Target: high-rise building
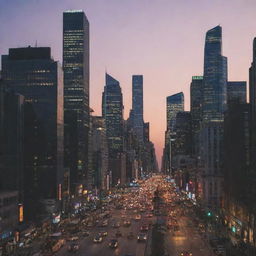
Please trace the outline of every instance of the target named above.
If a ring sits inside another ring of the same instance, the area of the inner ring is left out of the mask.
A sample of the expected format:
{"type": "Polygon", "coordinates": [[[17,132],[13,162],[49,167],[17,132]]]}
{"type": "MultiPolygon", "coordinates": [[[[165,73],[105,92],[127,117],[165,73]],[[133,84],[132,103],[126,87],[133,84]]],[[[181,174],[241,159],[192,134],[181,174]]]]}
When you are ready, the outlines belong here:
{"type": "Polygon", "coordinates": [[[110,75],[106,73],[105,80],[106,78],[106,83],[102,97],[102,115],[105,119],[106,131],[108,143],[109,153],[109,167],[112,172],[112,184],[115,185],[121,182],[125,181],[120,179],[125,176],[122,172],[123,172],[124,168],[123,169],[125,158],[123,155],[124,146],[123,129],[123,98],[121,88],[119,82],[110,75]]]}
{"type": "Polygon", "coordinates": [[[218,26],[207,31],[205,40],[204,57],[203,95],[202,110],[202,123],[200,127],[200,155],[199,155],[201,171],[202,193],[203,204],[207,207],[217,212],[223,203],[223,153],[223,128],[224,114],[227,106],[227,58],[222,55],[222,28],[218,26]]]}
{"type": "Polygon", "coordinates": [[[133,127],[136,135],[139,141],[143,142],[143,128],[144,124],[143,115],[143,76],[141,75],[133,75],[132,80],[132,103],[133,123],[133,127]]]}
{"type": "Polygon", "coordinates": [[[224,116],[224,112],[226,109],[227,96],[226,98],[227,90],[227,58],[222,55],[222,28],[219,26],[217,26],[207,31],[205,40],[204,57],[204,69],[203,102],[202,110],[203,112],[203,121],[223,121],[224,116]]]}
{"type": "Polygon", "coordinates": [[[106,189],[107,187],[108,162],[108,149],[106,133],[105,121],[103,117],[99,116],[92,116],[92,156],[93,162],[92,160],[93,170],[93,185],[98,189],[106,189]]]}
{"type": "Polygon", "coordinates": [[[246,81],[228,81],[227,84],[227,104],[229,105],[230,103],[235,101],[241,103],[246,103],[246,81]]]}
{"type": "Polygon", "coordinates": [[[184,111],[184,96],[183,92],[181,92],[167,97],[166,100],[166,112],[167,128],[165,134],[165,144],[162,168],[164,172],[170,172],[171,170],[172,161],[173,143],[175,139],[175,138],[176,116],[178,112],[183,111],[184,111]]]}
{"type": "MultiPolygon", "coordinates": [[[[254,38],[253,43],[253,58],[250,69],[249,70],[249,93],[250,113],[250,166],[251,172],[250,179],[255,185],[256,177],[256,38],[254,38]]],[[[253,184],[250,188],[250,192],[251,198],[255,198],[256,194],[256,188],[253,184]]],[[[253,207],[251,208],[255,209],[256,208],[256,204],[254,203],[250,205],[253,207]]],[[[254,240],[256,236],[256,232],[254,228],[254,240]]],[[[255,217],[255,213],[254,211],[254,215],[255,217]]]]}
{"type": "Polygon", "coordinates": [[[251,111],[251,118],[253,122],[255,121],[256,117],[256,38],[254,38],[253,43],[253,58],[250,69],[249,70],[249,99],[251,111]]]}
{"type": "Polygon", "coordinates": [[[25,173],[24,177],[25,197],[25,210],[30,211],[30,217],[34,219],[39,208],[32,199],[38,200],[41,199],[51,199],[58,203],[62,198],[63,168],[63,83],[63,75],[62,70],[58,62],[54,61],[51,57],[51,53],[50,48],[46,47],[32,48],[34,47],[9,49],[9,55],[2,55],[2,77],[7,87],[19,94],[23,95],[25,99],[24,114],[24,157],[25,173]]]}
{"type": "Polygon", "coordinates": [[[105,119],[106,123],[106,128],[108,141],[110,152],[109,152],[111,156],[115,156],[117,152],[118,153],[123,151],[123,98],[120,85],[118,81],[108,74],[106,74],[106,83],[103,94],[102,99],[102,114],[105,119]]]}
{"type": "Polygon", "coordinates": [[[84,12],[80,10],[70,10],[63,13],[63,60],[64,82],[64,112],[65,134],[65,166],[70,169],[70,175],[73,191],[74,193],[74,188],[86,182],[85,180],[87,176],[88,168],[89,122],[90,118],[89,99],[89,22],[84,12]]]}
{"type": "Polygon", "coordinates": [[[167,130],[174,132],[175,130],[175,125],[177,112],[184,111],[184,96],[183,92],[181,92],[167,97],[166,100],[166,104],[167,126],[167,130]]]}
{"type": "Polygon", "coordinates": [[[200,124],[202,120],[202,113],[203,93],[203,76],[192,76],[192,81],[190,85],[190,104],[191,116],[192,136],[192,151],[193,155],[197,155],[198,154],[199,144],[199,140],[198,136],[200,129],[200,124]]]}

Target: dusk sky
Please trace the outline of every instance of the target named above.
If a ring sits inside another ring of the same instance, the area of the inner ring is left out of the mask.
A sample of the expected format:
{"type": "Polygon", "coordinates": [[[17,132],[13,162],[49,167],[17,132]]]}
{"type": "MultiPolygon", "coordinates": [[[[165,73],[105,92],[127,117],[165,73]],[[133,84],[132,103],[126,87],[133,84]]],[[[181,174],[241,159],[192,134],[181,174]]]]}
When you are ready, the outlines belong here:
{"type": "Polygon", "coordinates": [[[248,70],[252,57],[252,41],[256,34],[256,0],[0,0],[0,55],[8,53],[8,48],[14,47],[35,46],[36,42],[38,46],[50,46],[55,60],[62,61],[62,12],[68,9],[83,9],[90,21],[90,39],[91,53],[90,104],[97,115],[101,113],[101,96],[104,86],[105,70],[119,81],[124,95],[125,118],[127,118],[131,105],[131,95],[132,89],[131,78],[133,74],[142,74],[144,78],[144,120],[150,122],[150,130],[151,140],[155,143],[159,164],[161,159],[166,123],[166,96],[182,91],[184,92],[186,110],[189,110],[189,88],[192,75],[202,75],[203,69],[203,55],[205,34],[207,30],[219,24],[223,27],[223,55],[228,57],[228,80],[248,80],[248,70]]]}

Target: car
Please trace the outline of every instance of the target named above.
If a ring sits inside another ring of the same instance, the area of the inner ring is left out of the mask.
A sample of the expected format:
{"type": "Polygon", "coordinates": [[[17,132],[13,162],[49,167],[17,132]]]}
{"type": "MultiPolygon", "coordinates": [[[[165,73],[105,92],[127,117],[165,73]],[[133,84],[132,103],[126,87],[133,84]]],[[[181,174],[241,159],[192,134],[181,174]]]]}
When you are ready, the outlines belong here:
{"type": "Polygon", "coordinates": [[[125,227],[129,227],[131,224],[132,223],[128,220],[125,220],[123,224],[125,227]]]}
{"type": "Polygon", "coordinates": [[[181,252],[180,256],[192,256],[192,253],[190,252],[185,251],[181,252]]]}
{"type": "Polygon", "coordinates": [[[88,222],[87,227],[93,227],[94,226],[92,222],[88,222]]]}
{"type": "Polygon", "coordinates": [[[74,252],[78,251],[80,247],[79,244],[75,243],[72,243],[72,244],[68,246],[68,251],[70,252],[74,252]]]}
{"type": "Polygon", "coordinates": [[[140,242],[145,242],[147,239],[147,235],[144,233],[139,233],[137,237],[137,241],[140,242]]]}
{"type": "Polygon", "coordinates": [[[103,239],[101,236],[97,235],[96,235],[93,240],[94,243],[100,243],[104,240],[103,239]]]}
{"type": "Polygon", "coordinates": [[[83,231],[82,234],[83,237],[88,237],[90,234],[90,232],[88,231],[83,231]]]}
{"type": "Polygon", "coordinates": [[[149,229],[148,225],[142,225],[140,229],[142,232],[147,232],[149,229]]]}
{"type": "Polygon", "coordinates": [[[135,220],[137,221],[141,220],[141,214],[140,216],[139,214],[135,216],[135,220]]]}
{"type": "Polygon", "coordinates": [[[101,224],[101,227],[105,227],[108,226],[108,220],[104,220],[101,224]]]}
{"type": "Polygon", "coordinates": [[[128,239],[133,239],[134,237],[134,236],[133,232],[129,232],[127,236],[128,239]]]}
{"type": "Polygon", "coordinates": [[[100,231],[99,234],[99,236],[104,237],[102,236],[107,236],[108,234],[108,232],[106,231],[100,231]]]}
{"type": "Polygon", "coordinates": [[[109,247],[114,249],[118,247],[118,241],[115,239],[111,239],[109,243],[109,247]]]}
{"type": "Polygon", "coordinates": [[[118,222],[115,223],[111,226],[114,228],[119,228],[120,227],[120,223],[118,222]]]}
{"type": "Polygon", "coordinates": [[[75,241],[79,240],[79,237],[78,236],[74,236],[67,239],[69,241],[75,241]]]}
{"type": "Polygon", "coordinates": [[[122,234],[120,230],[117,230],[116,235],[115,233],[116,237],[118,237],[122,236],[122,234]]]}

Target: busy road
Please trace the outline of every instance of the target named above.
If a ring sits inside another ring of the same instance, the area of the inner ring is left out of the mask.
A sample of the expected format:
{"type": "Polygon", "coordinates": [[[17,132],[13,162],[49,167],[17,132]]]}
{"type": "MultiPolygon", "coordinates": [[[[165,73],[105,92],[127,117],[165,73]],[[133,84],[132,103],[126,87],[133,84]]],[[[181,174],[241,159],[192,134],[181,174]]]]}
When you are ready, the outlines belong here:
{"type": "Polygon", "coordinates": [[[209,242],[209,233],[206,228],[205,223],[198,221],[194,208],[194,202],[188,199],[186,194],[181,192],[177,191],[175,185],[167,181],[165,176],[154,176],[146,180],[139,181],[133,186],[127,188],[114,190],[101,202],[86,210],[62,220],[56,225],[49,232],[39,239],[34,239],[30,246],[33,250],[33,253],[24,255],[41,256],[53,256],[51,255],[64,256],[74,254],[78,256],[97,256],[101,255],[108,256],[112,255],[119,256],[215,256],[213,255],[225,256],[225,250],[223,246],[217,242],[215,248],[211,247],[209,242]]]}

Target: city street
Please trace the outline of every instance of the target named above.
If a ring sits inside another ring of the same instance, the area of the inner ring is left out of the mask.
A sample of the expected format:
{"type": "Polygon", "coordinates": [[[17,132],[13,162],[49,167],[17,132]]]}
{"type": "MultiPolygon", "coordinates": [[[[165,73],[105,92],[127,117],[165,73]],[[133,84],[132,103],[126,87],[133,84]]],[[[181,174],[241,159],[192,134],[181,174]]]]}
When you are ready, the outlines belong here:
{"type": "Polygon", "coordinates": [[[182,217],[178,220],[178,224],[180,228],[180,230],[178,234],[172,234],[176,232],[169,231],[167,236],[167,240],[168,250],[169,254],[172,255],[178,256],[182,251],[187,251],[192,252],[193,255],[200,256],[211,256],[213,255],[212,251],[209,247],[208,242],[202,238],[199,234],[195,226],[193,226],[193,222],[187,217],[182,217]]]}
{"type": "Polygon", "coordinates": [[[166,255],[171,256],[191,255],[196,256],[213,256],[215,255],[207,239],[207,233],[202,231],[204,228],[200,228],[195,219],[195,215],[193,203],[187,199],[185,195],[181,193],[177,193],[174,185],[166,181],[164,176],[154,176],[146,180],[140,182],[139,186],[123,190],[116,190],[112,195],[110,201],[98,206],[97,210],[90,210],[82,216],[76,216],[64,222],[55,229],[55,233],[49,233],[45,236],[44,241],[37,239],[34,240],[31,246],[33,248],[44,248],[40,254],[35,255],[46,256],[52,255],[63,256],[74,254],[78,256],[96,256],[100,255],[109,256],[113,255],[118,256],[163,256],[159,254],[151,254],[157,244],[152,242],[153,236],[152,232],[154,225],[165,235],[160,245],[166,255]],[[111,247],[110,243],[113,239],[117,241],[117,245],[111,247]],[[62,240],[63,244],[57,248],[53,245],[62,240]],[[142,237],[139,242],[139,237],[142,237]]]}
{"type": "MultiPolygon", "coordinates": [[[[114,255],[122,255],[129,254],[139,256],[144,254],[145,247],[146,243],[141,243],[137,242],[137,235],[139,232],[141,224],[141,221],[137,221],[131,220],[131,227],[124,227],[122,226],[118,229],[122,232],[122,237],[118,238],[118,247],[115,249],[109,248],[109,242],[112,238],[116,239],[115,234],[117,229],[112,227],[112,224],[118,222],[122,223],[123,221],[121,218],[121,210],[115,210],[112,214],[112,218],[110,219],[108,227],[104,228],[99,227],[95,227],[90,230],[90,234],[88,237],[80,239],[79,242],[80,246],[80,250],[75,254],[78,255],[84,256],[103,255],[107,256],[114,255]],[[102,230],[107,231],[108,235],[103,238],[103,242],[97,244],[93,242],[93,238],[102,230]],[[127,239],[127,234],[132,231],[135,235],[133,239],[127,239]]],[[[67,249],[70,242],[66,242],[68,243],[56,254],[59,256],[63,256],[68,254],[67,249]]],[[[126,218],[131,218],[135,215],[127,211],[126,218]]]]}

